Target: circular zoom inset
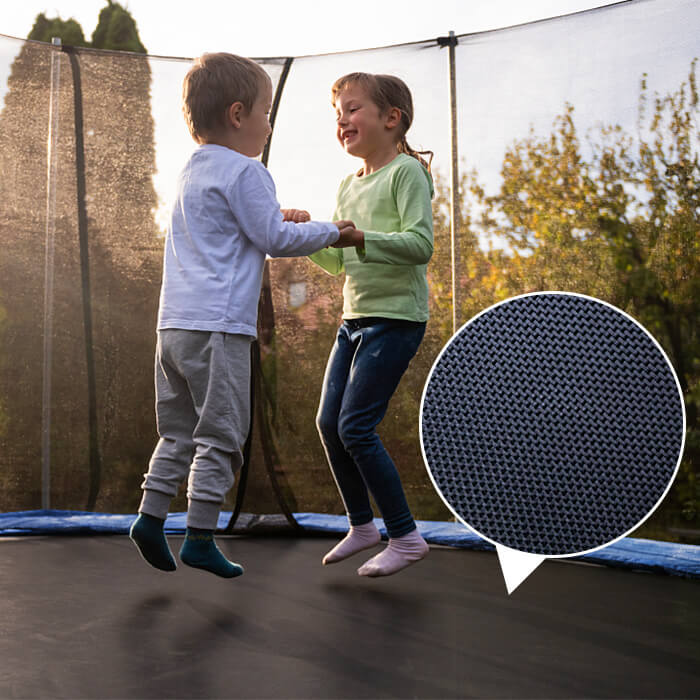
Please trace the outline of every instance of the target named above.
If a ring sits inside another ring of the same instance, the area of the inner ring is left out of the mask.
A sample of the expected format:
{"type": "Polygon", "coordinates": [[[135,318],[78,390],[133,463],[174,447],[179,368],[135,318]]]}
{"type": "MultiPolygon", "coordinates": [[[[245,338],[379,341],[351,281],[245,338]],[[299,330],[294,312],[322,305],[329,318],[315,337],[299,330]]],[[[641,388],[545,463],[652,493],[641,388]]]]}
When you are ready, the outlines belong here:
{"type": "Polygon", "coordinates": [[[550,556],[564,556],[593,550],[623,536],[640,524],[662,500],[678,469],[684,441],[685,418],[683,400],[675,373],[660,346],[640,324],[617,308],[591,297],[561,292],[544,292],[511,298],[473,317],[444,347],[428,377],[421,404],[420,431],[424,458],[435,487],[458,518],[486,539],[516,550],[550,556]]]}

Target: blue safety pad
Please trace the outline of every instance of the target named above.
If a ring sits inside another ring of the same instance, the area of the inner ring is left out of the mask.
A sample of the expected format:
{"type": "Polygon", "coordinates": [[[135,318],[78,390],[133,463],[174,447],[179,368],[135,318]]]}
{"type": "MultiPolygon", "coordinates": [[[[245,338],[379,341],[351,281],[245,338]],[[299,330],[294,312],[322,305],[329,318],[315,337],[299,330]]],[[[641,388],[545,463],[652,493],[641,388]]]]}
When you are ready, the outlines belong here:
{"type": "Polygon", "coordinates": [[[441,495],[461,520],[489,539],[516,550],[545,555],[577,554],[596,548],[633,530],[660,501],[670,484],[679,464],[684,434],[683,402],[672,367],[656,342],[639,324],[616,308],[592,298],[558,291],[519,296],[486,310],[463,327],[443,350],[428,378],[421,411],[421,438],[428,468],[441,495]]]}
{"type": "MultiPolygon", "coordinates": [[[[128,534],[131,525],[137,516],[133,514],[115,514],[78,511],[44,510],[0,513],[0,535],[47,535],[70,534],[74,535],[85,534],[128,534]]],[[[167,534],[184,534],[186,527],[186,513],[173,513],[168,515],[164,529],[167,534]]],[[[232,513],[221,512],[219,517],[218,528],[225,528],[232,513]]]]}
{"type": "MultiPolygon", "coordinates": [[[[633,569],[650,570],[691,578],[700,578],[700,546],[656,541],[637,538],[625,537],[594,552],[573,557],[571,559],[606,565],[633,569]]],[[[431,544],[476,550],[493,551],[495,547],[461,523],[434,521],[416,521],[419,531],[425,540],[431,544]]],[[[348,529],[348,521],[346,516],[330,515],[311,513],[299,513],[294,516],[304,528],[311,531],[345,533],[348,529]]],[[[388,537],[382,520],[375,519],[375,524],[384,538],[388,537]]]]}
{"type": "MultiPolygon", "coordinates": [[[[651,570],[692,578],[700,578],[700,546],[670,543],[627,537],[592,553],[571,558],[595,563],[634,569],[651,570]]],[[[0,536],[25,535],[42,535],[127,534],[136,514],[111,514],[71,511],[45,510],[0,513],[0,536]]],[[[430,544],[477,550],[494,550],[494,546],[463,525],[453,522],[417,521],[419,531],[430,544]]],[[[312,513],[294,513],[297,522],[308,532],[344,534],[348,529],[347,516],[312,513]]],[[[186,526],[186,513],[172,513],[167,518],[165,532],[172,535],[184,534],[186,526]]],[[[218,523],[219,528],[225,528],[231,516],[230,512],[221,512],[218,523]]],[[[375,519],[375,523],[384,538],[388,536],[381,519],[375,519]]]]}

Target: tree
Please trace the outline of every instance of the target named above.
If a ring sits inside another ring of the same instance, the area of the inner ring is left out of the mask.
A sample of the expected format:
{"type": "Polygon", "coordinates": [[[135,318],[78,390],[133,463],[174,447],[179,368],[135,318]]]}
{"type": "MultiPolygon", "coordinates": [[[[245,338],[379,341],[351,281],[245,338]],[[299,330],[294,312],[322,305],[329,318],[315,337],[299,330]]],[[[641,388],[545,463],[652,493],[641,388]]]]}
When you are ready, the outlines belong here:
{"type": "MultiPolygon", "coordinates": [[[[60,117],[56,151],[60,176],[56,195],[54,272],[51,447],[52,501],[57,507],[129,512],[139,494],[132,488],[154,445],[152,357],[163,249],[154,215],[158,200],[152,180],[155,169],[154,125],[150,102],[151,71],[147,55],[81,50],[75,58],[80,70],[87,223],[87,255],[81,254],[79,243],[80,220],[75,185],[79,166],[75,140],[76,97],[67,55],[62,58],[63,71],[56,102],[60,117]],[[96,422],[92,420],[88,374],[93,370],[96,393],[96,422]],[[92,321],[91,352],[85,346],[85,311],[92,321]],[[99,448],[99,460],[91,460],[95,434],[99,448]],[[96,484],[101,486],[96,504],[92,504],[96,484]],[[84,282],[89,271],[90,295],[84,282]]],[[[0,510],[27,510],[40,505],[43,331],[37,312],[43,310],[46,152],[52,50],[44,44],[25,42],[12,64],[0,120],[0,194],[5,203],[0,216],[3,253],[0,257],[0,304],[7,316],[0,323],[0,510]],[[27,129],[28,116],[38,128],[27,129]]]]}
{"type": "Polygon", "coordinates": [[[127,10],[118,3],[108,0],[108,5],[101,10],[96,28],[92,36],[92,44],[93,48],[127,51],[139,53],[148,53],[139,38],[136,22],[127,10]]]}
{"type": "Polygon", "coordinates": [[[147,52],[140,40],[136,23],[130,13],[118,3],[108,0],[108,4],[100,11],[97,25],[93,33],[91,43],[86,40],[81,25],[74,19],[63,20],[59,17],[49,19],[42,13],[37,16],[34,24],[27,38],[50,43],[53,37],[59,37],[64,45],[112,50],[126,51],[145,54],[147,52]]]}
{"type": "Polygon", "coordinates": [[[78,22],[74,19],[63,20],[58,17],[49,20],[42,12],[36,17],[35,22],[28,36],[28,39],[46,42],[51,42],[54,37],[60,38],[63,44],[68,45],[82,47],[90,46],[85,37],[82,28],[78,22]]]}
{"type": "Polygon", "coordinates": [[[486,196],[475,171],[462,178],[462,219],[472,242],[480,235],[498,236],[507,243],[507,251],[492,249],[485,253],[472,244],[463,252],[462,285],[468,291],[462,312],[465,319],[496,301],[524,292],[552,289],[578,292],[601,298],[630,313],[654,335],[666,351],[676,371],[686,404],[687,426],[685,456],[676,482],[663,508],[668,522],[681,512],[687,521],[700,516],[700,482],[697,477],[700,437],[698,410],[700,397],[700,185],[698,113],[698,93],[693,60],[688,81],[666,97],[653,97],[650,117],[646,115],[650,100],[644,78],[641,83],[638,140],[628,135],[618,126],[608,126],[589,136],[590,156],[584,159],[574,122],[574,107],[570,104],[555,120],[552,135],[539,139],[533,132],[507,149],[502,168],[502,184],[497,194],[486,196]]]}
{"type": "MultiPolygon", "coordinates": [[[[0,438],[4,437],[7,431],[8,419],[6,407],[2,397],[0,397],[0,438]]],[[[3,331],[5,325],[7,314],[4,307],[0,303],[0,339],[2,339],[3,331]]]]}

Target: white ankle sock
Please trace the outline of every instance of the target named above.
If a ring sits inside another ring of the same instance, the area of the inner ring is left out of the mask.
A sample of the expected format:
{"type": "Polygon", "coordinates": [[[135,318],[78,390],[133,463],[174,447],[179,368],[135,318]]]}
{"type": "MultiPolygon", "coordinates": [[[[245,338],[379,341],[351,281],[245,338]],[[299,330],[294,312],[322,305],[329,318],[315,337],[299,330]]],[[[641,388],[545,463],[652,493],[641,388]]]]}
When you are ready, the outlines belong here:
{"type": "Polygon", "coordinates": [[[349,531],[345,538],[338,543],[334,548],[327,553],[323,559],[323,564],[325,565],[337,562],[345,559],[360,551],[374,546],[380,542],[381,538],[380,534],[373,522],[370,522],[365,524],[357,526],[351,526],[349,531]]]}
{"type": "Polygon", "coordinates": [[[369,560],[358,569],[358,574],[362,576],[377,577],[391,575],[424,558],[429,552],[428,546],[417,529],[405,535],[397,538],[390,538],[388,545],[384,550],[369,560]]]}

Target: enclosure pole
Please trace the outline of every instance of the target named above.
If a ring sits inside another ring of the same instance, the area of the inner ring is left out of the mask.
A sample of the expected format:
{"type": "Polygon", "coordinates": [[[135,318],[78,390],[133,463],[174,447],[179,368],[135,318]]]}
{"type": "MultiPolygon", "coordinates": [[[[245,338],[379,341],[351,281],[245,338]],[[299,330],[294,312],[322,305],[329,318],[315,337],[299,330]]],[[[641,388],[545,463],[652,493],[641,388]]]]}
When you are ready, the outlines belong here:
{"type": "Polygon", "coordinates": [[[54,36],[52,43],[56,48],[51,51],[49,116],[47,148],[47,180],[45,246],[44,310],[43,329],[43,371],[42,394],[42,487],[42,509],[46,510],[50,509],[50,471],[51,395],[51,376],[52,362],[54,257],[55,239],[55,219],[57,176],[57,148],[59,117],[59,95],[60,79],[61,39],[54,36]]]}
{"type": "Polygon", "coordinates": [[[458,272],[460,259],[459,250],[459,184],[458,161],[457,98],[455,58],[455,48],[457,44],[457,39],[453,31],[449,31],[448,49],[449,71],[450,106],[451,148],[451,217],[450,233],[451,239],[452,324],[453,334],[456,333],[460,321],[459,312],[460,305],[459,290],[459,277],[458,272]]]}

